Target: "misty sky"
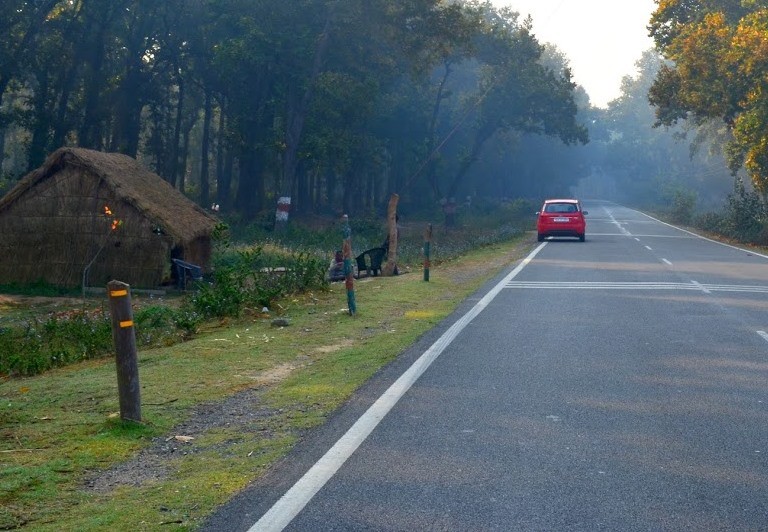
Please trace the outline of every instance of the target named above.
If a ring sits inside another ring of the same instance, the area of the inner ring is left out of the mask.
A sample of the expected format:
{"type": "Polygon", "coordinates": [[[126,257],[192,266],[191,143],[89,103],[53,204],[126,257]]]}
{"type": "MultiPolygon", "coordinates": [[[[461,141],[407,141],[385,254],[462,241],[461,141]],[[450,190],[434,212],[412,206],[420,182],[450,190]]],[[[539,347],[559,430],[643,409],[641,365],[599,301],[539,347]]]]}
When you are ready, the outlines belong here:
{"type": "Polygon", "coordinates": [[[656,6],[653,0],[491,0],[496,6],[508,6],[521,13],[524,18],[528,14],[532,15],[534,32],[539,41],[553,43],[568,56],[574,75],[574,80],[585,88],[593,105],[604,107],[620,94],[621,79],[626,75],[636,75],[635,63],[641,56],[643,51],[653,47],[653,41],[648,35],[647,27],[650,17],[656,6]]]}

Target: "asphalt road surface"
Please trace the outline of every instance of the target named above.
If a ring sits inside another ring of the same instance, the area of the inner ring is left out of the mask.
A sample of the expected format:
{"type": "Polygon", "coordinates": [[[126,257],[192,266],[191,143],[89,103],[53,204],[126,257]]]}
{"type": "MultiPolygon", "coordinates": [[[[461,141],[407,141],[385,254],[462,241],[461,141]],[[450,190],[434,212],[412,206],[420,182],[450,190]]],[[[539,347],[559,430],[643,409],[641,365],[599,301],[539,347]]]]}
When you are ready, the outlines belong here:
{"type": "Polygon", "coordinates": [[[315,531],[404,530],[512,531],[609,530],[768,530],[768,257],[705,240],[610,202],[585,202],[588,222],[586,243],[565,239],[545,242],[525,261],[498,278],[361,391],[354,400],[270,474],[210,518],[208,530],[270,530],[315,531]]]}

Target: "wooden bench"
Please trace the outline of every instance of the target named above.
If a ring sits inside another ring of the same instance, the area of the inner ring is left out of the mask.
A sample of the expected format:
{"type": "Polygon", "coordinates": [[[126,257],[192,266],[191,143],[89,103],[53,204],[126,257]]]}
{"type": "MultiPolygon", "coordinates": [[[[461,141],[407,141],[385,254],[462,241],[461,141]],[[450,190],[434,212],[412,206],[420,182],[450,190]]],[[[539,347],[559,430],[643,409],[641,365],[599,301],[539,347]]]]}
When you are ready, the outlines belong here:
{"type": "Polygon", "coordinates": [[[356,257],[357,269],[357,278],[360,278],[363,272],[366,272],[368,276],[378,276],[382,270],[382,264],[386,256],[386,249],[383,247],[377,247],[365,251],[356,257]]]}
{"type": "Polygon", "coordinates": [[[173,258],[172,261],[176,269],[177,285],[178,289],[183,291],[186,290],[187,284],[187,280],[190,279],[193,281],[200,281],[203,279],[202,268],[197,265],[189,263],[180,259],[173,258]]]}

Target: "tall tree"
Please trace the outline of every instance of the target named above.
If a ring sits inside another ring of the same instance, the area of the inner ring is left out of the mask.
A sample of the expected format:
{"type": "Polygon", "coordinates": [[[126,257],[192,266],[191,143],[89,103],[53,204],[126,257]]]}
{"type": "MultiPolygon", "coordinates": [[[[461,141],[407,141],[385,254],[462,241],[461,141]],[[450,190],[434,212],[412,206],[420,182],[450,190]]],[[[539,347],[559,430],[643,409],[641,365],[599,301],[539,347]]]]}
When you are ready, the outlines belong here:
{"type": "Polygon", "coordinates": [[[510,9],[492,10],[486,5],[485,29],[478,37],[478,57],[482,62],[477,93],[472,104],[477,108],[472,140],[447,189],[448,198],[455,197],[466,173],[477,160],[486,142],[498,133],[513,131],[521,133],[543,134],[557,137],[566,144],[588,142],[587,130],[576,122],[577,108],[574,99],[575,85],[567,68],[558,73],[542,65],[541,59],[544,48],[531,33],[530,21],[519,23],[519,14],[510,9]]]}
{"type": "Polygon", "coordinates": [[[660,3],[652,19],[651,30],[659,49],[672,63],[663,67],[650,90],[649,99],[657,109],[658,124],[671,125],[686,119],[698,124],[715,119],[722,120],[733,133],[734,139],[726,146],[729,164],[733,172],[744,166],[755,186],[765,198],[768,194],[768,103],[766,76],[768,70],[768,8],[762,0],[711,0],[703,3],[680,0],[666,0],[660,3]]]}

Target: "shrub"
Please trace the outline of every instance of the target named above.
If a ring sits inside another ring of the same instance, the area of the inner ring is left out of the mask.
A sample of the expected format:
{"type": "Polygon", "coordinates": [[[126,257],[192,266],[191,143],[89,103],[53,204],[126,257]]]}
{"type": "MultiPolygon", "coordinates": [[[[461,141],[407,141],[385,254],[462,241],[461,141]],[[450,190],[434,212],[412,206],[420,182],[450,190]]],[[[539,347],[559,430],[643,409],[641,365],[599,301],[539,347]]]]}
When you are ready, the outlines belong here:
{"type": "Polygon", "coordinates": [[[721,213],[713,212],[706,212],[696,217],[694,221],[695,227],[711,233],[721,233],[723,229],[724,217],[721,213]]]}
{"type": "Polygon", "coordinates": [[[4,329],[0,338],[0,374],[33,375],[49,369],[100,356],[111,351],[112,344],[111,325],[107,315],[101,312],[71,311],[66,313],[52,314],[43,319],[33,318],[19,326],[4,329]]]}
{"type": "Polygon", "coordinates": [[[678,189],[673,192],[672,199],[672,203],[670,215],[673,223],[688,225],[692,224],[694,211],[697,199],[695,192],[687,191],[682,189],[678,189]]]}
{"type": "Polygon", "coordinates": [[[220,263],[214,272],[212,282],[200,284],[197,292],[191,297],[191,307],[206,318],[216,317],[237,316],[247,307],[270,307],[275,300],[290,294],[303,291],[321,289],[327,285],[325,280],[327,261],[323,258],[304,252],[298,252],[274,258],[270,261],[263,260],[263,248],[259,246],[254,248],[242,248],[220,263]]]}
{"type": "Polygon", "coordinates": [[[725,235],[743,242],[752,243],[757,243],[764,230],[764,221],[766,217],[765,207],[758,193],[754,191],[747,191],[741,179],[736,179],[734,187],[734,192],[729,194],[723,219],[722,230],[725,235]]]}
{"type": "Polygon", "coordinates": [[[200,316],[183,306],[179,309],[161,305],[155,305],[138,309],[134,314],[134,321],[136,325],[136,338],[138,346],[164,346],[171,345],[187,339],[196,331],[201,320],[200,316]]]}
{"type": "MultiPolygon", "coordinates": [[[[91,311],[78,310],[52,314],[42,318],[32,318],[20,324],[0,328],[0,374],[30,376],[58,367],[84,360],[99,358],[112,355],[114,351],[111,320],[108,314],[101,310],[91,311]]],[[[200,320],[199,316],[186,308],[178,309],[159,305],[138,309],[134,314],[137,347],[170,345],[184,340],[195,332],[200,320]]]]}

